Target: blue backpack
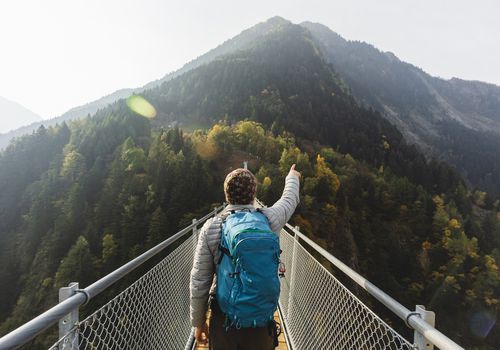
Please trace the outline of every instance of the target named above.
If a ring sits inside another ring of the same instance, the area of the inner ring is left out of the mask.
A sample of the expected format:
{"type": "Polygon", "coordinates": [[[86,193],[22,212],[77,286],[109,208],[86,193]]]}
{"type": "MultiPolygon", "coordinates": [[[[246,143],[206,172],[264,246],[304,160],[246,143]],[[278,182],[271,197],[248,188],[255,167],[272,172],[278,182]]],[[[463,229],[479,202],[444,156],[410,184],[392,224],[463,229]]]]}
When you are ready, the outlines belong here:
{"type": "Polygon", "coordinates": [[[271,229],[267,218],[259,210],[232,212],[226,219],[223,225],[220,243],[221,258],[217,267],[217,285],[216,298],[221,310],[226,316],[226,328],[233,327],[239,328],[267,326],[277,308],[280,290],[278,271],[280,251],[279,238],[271,229]]]}

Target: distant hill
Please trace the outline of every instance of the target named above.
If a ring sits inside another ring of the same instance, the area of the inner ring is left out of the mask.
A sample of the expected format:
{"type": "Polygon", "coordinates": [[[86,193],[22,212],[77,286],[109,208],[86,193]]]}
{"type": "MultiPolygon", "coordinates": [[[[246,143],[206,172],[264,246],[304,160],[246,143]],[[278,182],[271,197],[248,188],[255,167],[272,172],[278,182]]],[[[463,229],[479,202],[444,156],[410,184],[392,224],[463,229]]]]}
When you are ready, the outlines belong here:
{"type": "Polygon", "coordinates": [[[17,103],[2,97],[0,97],[0,134],[16,129],[24,125],[38,121],[43,119],[38,115],[26,108],[17,103]]]}
{"type": "Polygon", "coordinates": [[[459,169],[469,183],[500,197],[500,117],[500,87],[487,83],[457,79],[446,80],[434,77],[415,66],[400,60],[391,52],[382,52],[368,43],[346,40],[322,24],[307,22],[300,24],[310,31],[325,57],[350,88],[359,102],[377,109],[401,131],[409,141],[417,144],[429,154],[436,156],[449,162],[459,169]]]}

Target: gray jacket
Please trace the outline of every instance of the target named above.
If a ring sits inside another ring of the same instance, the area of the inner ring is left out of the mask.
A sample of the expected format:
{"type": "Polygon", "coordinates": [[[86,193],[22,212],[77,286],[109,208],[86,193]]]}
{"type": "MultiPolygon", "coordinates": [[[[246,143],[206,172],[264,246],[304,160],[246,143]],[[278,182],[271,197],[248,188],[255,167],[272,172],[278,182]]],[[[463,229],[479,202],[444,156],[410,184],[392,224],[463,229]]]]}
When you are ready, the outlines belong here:
{"type": "MultiPolygon", "coordinates": [[[[193,327],[198,327],[204,324],[206,319],[207,303],[210,292],[215,292],[215,268],[220,253],[218,248],[220,240],[223,219],[220,217],[225,217],[229,211],[247,208],[254,209],[255,205],[228,205],[225,209],[223,213],[207,221],[201,229],[195,253],[190,282],[190,313],[191,323],[193,327]]],[[[290,218],[299,202],[299,188],[300,182],[298,177],[294,175],[287,175],[285,182],[285,187],[282,196],[272,207],[262,208],[262,212],[268,219],[272,230],[276,233],[280,232],[290,218]]]]}

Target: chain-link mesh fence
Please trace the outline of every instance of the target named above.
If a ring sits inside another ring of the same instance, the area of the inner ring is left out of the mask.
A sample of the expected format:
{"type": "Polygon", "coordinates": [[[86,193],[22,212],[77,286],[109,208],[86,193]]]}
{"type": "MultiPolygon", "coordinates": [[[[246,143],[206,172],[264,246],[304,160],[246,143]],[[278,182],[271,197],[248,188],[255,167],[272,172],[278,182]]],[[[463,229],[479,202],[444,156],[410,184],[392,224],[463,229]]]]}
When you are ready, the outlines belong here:
{"type": "Polygon", "coordinates": [[[191,327],[189,317],[189,277],[194,254],[196,236],[192,235],[159,263],[129,287],[101,308],[79,323],[74,332],[67,335],[52,346],[49,350],[126,349],[184,349],[191,336],[191,327]]]}
{"type": "MultiPolygon", "coordinates": [[[[189,320],[189,277],[197,237],[193,235],[184,242],[159,263],[129,287],[101,308],[85,319],[79,322],[73,333],[67,335],[52,346],[49,350],[100,349],[184,349],[191,338],[191,328],[189,320]]],[[[281,245],[283,252],[281,257],[288,270],[281,283],[280,309],[285,321],[287,335],[294,350],[307,349],[414,349],[413,345],[407,341],[376,315],[348,290],[288,233],[283,230],[280,235],[281,245]]]]}
{"type": "Polygon", "coordinates": [[[344,286],[327,270],[301,245],[296,242],[293,236],[283,230],[280,235],[281,248],[283,252],[281,258],[288,270],[281,282],[280,310],[285,321],[287,335],[294,350],[311,349],[414,349],[414,346],[395,331],[375,314],[344,286]]]}

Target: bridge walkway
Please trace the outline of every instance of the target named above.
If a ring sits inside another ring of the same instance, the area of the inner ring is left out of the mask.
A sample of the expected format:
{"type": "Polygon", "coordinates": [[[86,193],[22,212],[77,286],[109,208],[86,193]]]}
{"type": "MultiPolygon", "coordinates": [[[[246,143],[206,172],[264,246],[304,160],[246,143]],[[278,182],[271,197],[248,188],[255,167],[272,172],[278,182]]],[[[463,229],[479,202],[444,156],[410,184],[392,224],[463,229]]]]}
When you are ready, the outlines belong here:
{"type": "MultiPolygon", "coordinates": [[[[79,289],[77,282],[60,290],[60,303],[0,339],[0,350],[15,349],[26,344],[52,326],[59,322],[59,338],[49,350],[142,349],[180,349],[191,350],[195,348],[194,333],[189,321],[189,280],[199,229],[204,222],[224,209],[223,205],[213,211],[126,264],[83,289],[79,289]],[[80,306],[84,305],[150,259],[165,251],[169,252],[161,261],[122,291],[81,321],[79,315],[80,306]]],[[[281,281],[281,291],[278,311],[284,333],[281,338],[280,349],[306,350],[315,349],[353,349],[430,350],[432,344],[440,349],[453,350],[464,349],[433,327],[433,314],[418,306],[416,311],[411,311],[336,258],[296,228],[288,225],[280,232],[281,258],[287,270],[281,281]],[[401,324],[389,325],[368,307],[334,276],[338,273],[343,273],[402,320],[401,324]],[[406,339],[394,327],[407,330],[406,325],[414,330],[415,336],[413,340],[406,339]]]]}
{"type": "MultiPolygon", "coordinates": [[[[285,339],[285,335],[284,331],[282,331],[278,339],[279,345],[274,349],[281,350],[289,350],[286,343],[285,339]]],[[[196,343],[195,349],[198,350],[207,350],[209,349],[208,344],[200,344],[196,343]]],[[[279,317],[279,314],[277,310],[274,316],[275,321],[279,323],[280,325],[283,324],[279,317]]]]}

